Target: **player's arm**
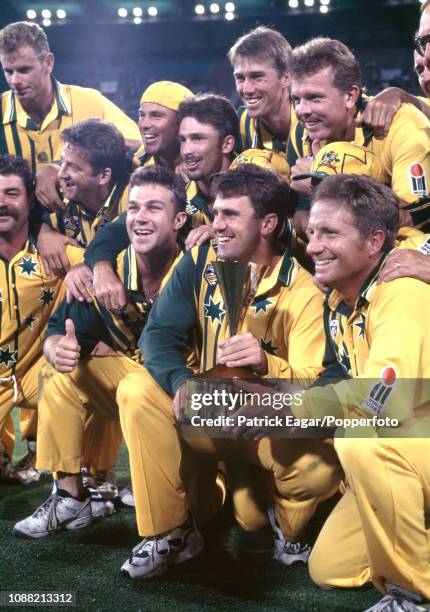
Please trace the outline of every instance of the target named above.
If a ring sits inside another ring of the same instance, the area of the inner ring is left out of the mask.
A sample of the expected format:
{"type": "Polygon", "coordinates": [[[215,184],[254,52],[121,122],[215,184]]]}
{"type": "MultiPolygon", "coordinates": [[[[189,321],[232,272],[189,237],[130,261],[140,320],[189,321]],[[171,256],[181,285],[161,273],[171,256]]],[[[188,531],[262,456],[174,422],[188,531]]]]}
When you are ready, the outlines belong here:
{"type": "Polygon", "coordinates": [[[191,252],[187,252],[175,268],[171,277],[163,289],[151,310],[149,318],[139,342],[139,347],[144,358],[144,364],[158,384],[170,395],[174,395],[184,381],[194,375],[193,371],[186,367],[186,357],[190,349],[190,332],[196,324],[197,316],[194,292],[194,276],[195,266],[191,252]]]}
{"type": "Polygon", "coordinates": [[[75,302],[68,304],[64,299],[48,320],[48,328],[45,335],[44,348],[44,354],[47,361],[60,371],[72,371],[77,364],[80,358],[89,356],[99,341],[109,344],[111,341],[99,312],[94,304],[75,302]]]}
{"type": "Polygon", "coordinates": [[[35,195],[40,204],[49,211],[64,210],[65,205],[61,196],[58,179],[59,165],[54,163],[44,165],[38,172],[36,176],[35,195]]]}
{"type": "Polygon", "coordinates": [[[125,307],[127,301],[126,294],[123,283],[120,280],[116,273],[115,264],[118,254],[129,246],[129,239],[126,228],[126,213],[122,213],[116,220],[106,224],[97,231],[93,239],[86,249],[85,258],[86,265],[93,270],[93,289],[97,298],[101,305],[111,310],[125,307]]]}
{"type": "Polygon", "coordinates": [[[430,107],[424,100],[405,91],[397,87],[391,87],[384,90],[372,98],[367,102],[365,110],[357,116],[356,125],[368,125],[372,128],[376,138],[381,139],[387,136],[395,115],[399,109],[402,103],[406,103],[411,104],[419,110],[430,120],[430,107]]]}

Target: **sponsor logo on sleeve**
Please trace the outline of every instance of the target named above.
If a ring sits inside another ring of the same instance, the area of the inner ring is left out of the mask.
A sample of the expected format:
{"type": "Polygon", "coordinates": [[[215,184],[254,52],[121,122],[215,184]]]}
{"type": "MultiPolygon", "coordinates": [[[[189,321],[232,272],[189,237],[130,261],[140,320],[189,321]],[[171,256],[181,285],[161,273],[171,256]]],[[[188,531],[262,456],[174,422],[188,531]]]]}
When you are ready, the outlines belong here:
{"type": "Polygon", "coordinates": [[[427,185],[425,173],[423,166],[419,163],[413,163],[409,168],[409,178],[411,193],[418,196],[423,196],[427,195],[427,185]]]}
{"type": "Polygon", "coordinates": [[[395,369],[388,365],[381,373],[381,377],[379,381],[371,387],[369,394],[366,400],[363,404],[362,407],[368,410],[374,415],[379,416],[383,411],[386,403],[395,386],[397,377],[395,369]]]}

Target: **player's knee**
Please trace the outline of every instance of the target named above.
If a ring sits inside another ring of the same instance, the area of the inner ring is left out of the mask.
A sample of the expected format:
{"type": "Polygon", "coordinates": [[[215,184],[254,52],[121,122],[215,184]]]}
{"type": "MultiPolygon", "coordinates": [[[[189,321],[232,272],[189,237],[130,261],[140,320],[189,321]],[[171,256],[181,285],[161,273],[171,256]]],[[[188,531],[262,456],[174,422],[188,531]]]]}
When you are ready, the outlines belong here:
{"type": "Polygon", "coordinates": [[[245,531],[256,531],[264,527],[269,523],[267,513],[264,505],[259,503],[254,497],[244,490],[234,491],[232,496],[233,502],[234,515],[237,522],[245,531]]]}
{"type": "Polygon", "coordinates": [[[332,588],[330,581],[330,572],[328,571],[327,554],[327,550],[321,551],[321,548],[316,545],[312,551],[308,561],[308,568],[310,576],[313,582],[321,588],[332,588]]]}
{"type": "Polygon", "coordinates": [[[346,471],[352,469],[359,470],[363,469],[367,471],[370,464],[372,464],[372,457],[378,448],[379,442],[378,440],[368,439],[361,439],[345,438],[340,440],[336,441],[336,450],[343,466],[346,471]]]}

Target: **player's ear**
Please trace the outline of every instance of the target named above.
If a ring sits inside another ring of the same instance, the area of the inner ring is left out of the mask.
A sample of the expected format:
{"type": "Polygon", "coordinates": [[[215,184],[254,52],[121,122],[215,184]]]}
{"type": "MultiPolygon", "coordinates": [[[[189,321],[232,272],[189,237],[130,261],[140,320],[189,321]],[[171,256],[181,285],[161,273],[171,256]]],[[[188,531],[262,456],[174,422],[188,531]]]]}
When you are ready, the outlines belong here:
{"type": "Polygon", "coordinates": [[[222,154],[227,155],[233,152],[235,147],[235,139],[232,135],[228,135],[223,139],[222,146],[222,154]]]}
{"type": "Polygon", "coordinates": [[[278,215],[275,213],[269,213],[263,217],[263,222],[261,228],[261,233],[263,236],[267,236],[273,233],[277,227],[278,223],[278,215]]]}
{"type": "Polygon", "coordinates": [[[99,173],[99,184],[101,185],[105,185],[109,183],[111,181],[112,177],[112,172],[111,168],[105,168],[100,172],[99,173]]]}
{"type": "Polygon", "coordinates": [[[368,239],[368,251],[371,256],[377,255],[381,253],[384,246],[385,241],[386,237],[384,230],[376,230],[368,239]]]}
{"type": "Polygon", "coordinates": [[[181,211],[175,215],[174,222],[174,228],[177,232],[180,228],[184,226],[187,220],[187,215],[185,212],[181,211]]]}
{"type": "Polygon", "coordinates": [[[350,89],[346,92],[345,97],[345,103],[347,108],[350,109],[354,107],[357,104],[360,97],[361,91],[359,86],[358,85],[354,85],[350,87],[350,89]]]}

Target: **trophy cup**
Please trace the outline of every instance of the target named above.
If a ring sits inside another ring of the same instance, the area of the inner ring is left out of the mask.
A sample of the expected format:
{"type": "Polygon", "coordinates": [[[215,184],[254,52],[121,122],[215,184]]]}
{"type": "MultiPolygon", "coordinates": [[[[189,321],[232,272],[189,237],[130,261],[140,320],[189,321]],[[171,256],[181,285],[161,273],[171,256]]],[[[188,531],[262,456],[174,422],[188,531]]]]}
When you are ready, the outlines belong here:
{"type": "MultiPolygon", "coordinates": [[[[236,335],[242,318],[256,291],[258,277],[265,269],[248,263],[223,261],[214,261],[212,264],[217,277],[225,308],[230,337],[236,335]]],[[[184,424],[190,423],[191,416],[197,414],[192,408],[190,400],[193,394],[209,394],[213,397],[215,392],[238,393],[233,380],[238,379],[258,380],[259,377],[246,367],[228,367],[224,364],[218,364],[211,369],[202,373],[198,374],[187,382],[187,398],[182,420],[184,424]]],[[[226,405],[222,406],[218,405],[206,405],[197,413],[205,418],[211,418],[231,416],[232,413],[226,405]]],[[[241,406],[239,401],[234,409],[238,410],[241,406]]]]}

